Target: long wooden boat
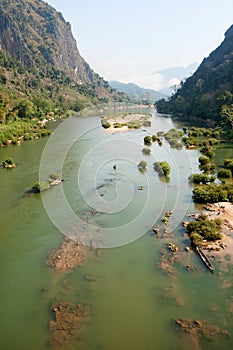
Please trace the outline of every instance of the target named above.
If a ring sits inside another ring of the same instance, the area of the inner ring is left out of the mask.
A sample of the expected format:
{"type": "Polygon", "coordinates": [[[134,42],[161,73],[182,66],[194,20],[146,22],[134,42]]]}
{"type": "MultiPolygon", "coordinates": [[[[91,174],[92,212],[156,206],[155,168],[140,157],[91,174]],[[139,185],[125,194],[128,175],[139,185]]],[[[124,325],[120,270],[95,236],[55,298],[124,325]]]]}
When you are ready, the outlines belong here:
{"type": "Polygon", "coordinates": [[[209,270],[213,272],[214,270],[214,268],[212,264],[205,254],[203,252],[198,246],[196,246],[196,250],[202,260],[209,270]]]}

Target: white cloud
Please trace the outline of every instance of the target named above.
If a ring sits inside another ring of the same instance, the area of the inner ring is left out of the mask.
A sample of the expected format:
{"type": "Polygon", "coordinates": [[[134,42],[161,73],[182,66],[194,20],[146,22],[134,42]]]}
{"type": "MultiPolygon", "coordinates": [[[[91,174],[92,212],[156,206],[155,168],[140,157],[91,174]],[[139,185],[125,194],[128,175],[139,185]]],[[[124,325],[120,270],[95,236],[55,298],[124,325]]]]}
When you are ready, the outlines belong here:
{"type": "Polygon", "coordinates": [[[175,86],[180,85],[180,80],[176,78],[171,78],[173,79],[170,79],[168,83],[168,87],[172,87],[175,86]]]}
{"type": "Polygon", "coordinates": [[[105,60],[95,62],[94,70],[102,76],[108,81],[113,80],[120,81],[126,83],[135,83],[141,87],[154,89],[157,90],[164,88],[164,83],[163,78],[161,74],[151,74],[151,67],[147,68],[143,65],[137,62],[136,60],[120,61],[116,63],[116,61],[109,59],[105,60]]]}

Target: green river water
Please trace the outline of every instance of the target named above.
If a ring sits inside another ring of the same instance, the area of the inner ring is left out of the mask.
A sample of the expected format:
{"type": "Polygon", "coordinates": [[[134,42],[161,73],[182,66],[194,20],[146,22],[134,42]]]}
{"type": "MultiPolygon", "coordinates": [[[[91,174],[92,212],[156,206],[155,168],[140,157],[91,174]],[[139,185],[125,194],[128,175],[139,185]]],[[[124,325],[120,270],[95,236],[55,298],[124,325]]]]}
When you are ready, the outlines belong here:
{"type": "MultiPolygon", "coordinates": [[[[121,231],[124,243],[134,242],[121,245],[121,240],[116,240],[115,248],[103,249],[103,254],[99,256],[92,254],[84,266],[67,272],[55,271],[47,267],[46,261],[50,253],[59,247],[64,238],[63,234],[53,224],[47,214],[40,194],[32,195],[25,193],[39,177],[40,159],[48,138],[25,142],[20,146],[11,146],[0,149],[0,161],[12,156],[18,166],[13,170],[0,169],[1,193],[0,216],[0,348],[6,350],[39,350],[48,349],[51,336],[48,325],[53,316],[49,308],[52,303],[65,301],[90,305],[92,311],[91,320],[85,326],[79,335],[73,337],[73,341],[61,348],[66,349],[95,350],[130,350],[233,349],[233,288],[232,284],[233,270],[230,264],[224,271],[218,261],[213,261],[215,268],[215,274],[209,273],[196,255],[192,252],[182,254],[181,262],[174,265],[175,275],[168,274],[158,268],[162,249],[166,249],[167,239],[161,236],[156,237],[146,224],[159,225],[166,210],[173,209],[173,214],[170,220],[170,240],[178,245],[182,253],[189,242],[180,223],[186,219],[186,215],[197,210],[192,201],[192,190],[187,177],[198,170],[198,151],[172,150],[166,143],[162,148],[155,144],[151,146],[152,154],[148,156],[142,154],[143,137],[149,133],[153,134],[160,130],[166,131],[175,125],[172,120],[153,113],[152,127],[118,134],[105,133],[98,118],[72,118],[72,130],[87,130],[70,149],[65,159],[62,176],[65,180],[62,185],[68,201],[76,214],[88,217],[91,223],[105,227],[117,227],[123,225],[121,231]],[[204,320],[230,332],[230,337],[214,337],[208,340],[200,340],[198,344],[179,330],[173,321],[178,318],[183,318],[204,320]],[[110,203],[122,196],[121,190],[116,187],[122,181],[127,184],[122,201],[130,193],[132,201],[115,214],[103,214],[91,215],[86,200],[91,200],[95,189],[91,181],[94,172],[95,186],[99,186],[106,201],[110,203]],[[159,160],[167,160],[171,166],[170,182],[164,183],[153,170],[153,162],[159,160]],[[137,165],[142,158],[148,162],[148,170],[143,174],[138,171],[137,165]],[[93,275],[97,277],[97,281],[88,281],[84,276],[93,275]],[[184,267],[188,264],[194,266],[196,271],[189,271],[184,267]],[[77,180],[78,171],[82,167],[82,178],[77,180]],[[146,209],[139,221],[135,220],[146,207],[146,209]],[[94,159],[100,162],[96,171],[94,159]],[[144,191],[137,191],[140,185],[144,185],[144,191]],[[113,164],[118,165],[115,172],[112,168],[113,164]],[[146,203],[149,190],[151,199],[146,203]],[[123,226],[130,222],[126,230],[123,226]],[[83,166],[84,155],[87,157],[83,166]],[[129,154],[134,154],[131,160],[129,154]],[[125,151],[127,156],[123,157],[125,151]]],[[[221,159],[233,157],[232,147],[228,145],[220,145],[216,152],[217,163],[221,164],[221,159]]],[[[59,185],[46,193],[44,197],[55,202],[59,195],[59,185]]],[[[60,154],[58,150],[48,167],[48,172],[52,168],[57,172],[60,154]]],[[[70,134],[64,129],[64,141],[70,134]]]]}

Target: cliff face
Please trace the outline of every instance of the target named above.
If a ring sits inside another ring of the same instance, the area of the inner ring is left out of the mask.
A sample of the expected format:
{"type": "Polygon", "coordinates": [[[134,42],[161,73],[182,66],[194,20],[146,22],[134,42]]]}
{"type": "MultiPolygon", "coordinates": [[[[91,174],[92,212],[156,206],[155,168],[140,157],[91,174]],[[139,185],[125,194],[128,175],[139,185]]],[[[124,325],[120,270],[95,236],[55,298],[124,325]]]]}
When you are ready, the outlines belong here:
{"type": "Polygon", "coordinates": [[[77,81],[81,83],[91,83],[97,81],[98,77],[81,56],[77,48],[77,44],[72,34],[70,24],[64,20],[62,14],[58,12],[46,3],[41,0],[1,0],[0,5],[0,48],[28,67],[36,67],[43,70],[48,63],[53,66],[58,70],[64,71],[77,81]]]}
{"type": "Polygon", "coordinates": [[[181,116],[192,117],[196,117],[204,119],[213,119],[220,122],[223,106],[227,104],[230,106],[233,102],[233,25],[226,31],[224,40],[219,47],[214,50],[208,57],[204,59],[194,74],[184,82],[178,90],[170,99],[167,103],[163,101],[158,103],[158,110],[163,113],[173,113],[181,116]]]}

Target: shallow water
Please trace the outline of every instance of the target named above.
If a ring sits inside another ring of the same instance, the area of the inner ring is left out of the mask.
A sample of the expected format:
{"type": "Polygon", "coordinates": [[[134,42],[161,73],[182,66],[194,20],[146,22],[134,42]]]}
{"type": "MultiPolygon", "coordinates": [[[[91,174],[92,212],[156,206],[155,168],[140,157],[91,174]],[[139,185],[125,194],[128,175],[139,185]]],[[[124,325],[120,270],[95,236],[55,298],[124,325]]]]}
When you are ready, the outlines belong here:
{"type": "MultiPolygon", "coordinates": [[[[6,148],[0,150],[1,161],[8,156],[13,158],[19,166],[11,170],[1,169],[0,250],[0,307],[1,349],[38,350],[49,348],[50,332],[47,324],[52,317],[50,306],[54,301],[90,304],[92,311],[91,320],[70,344],[64,345],[63,349],[97,350],[134,349],[159,349],[163,350],[198,349],[197,344],[178,330],[173,321],[178,318],[201,319],[229,331],[232,337],[233,310],[232,268],[222,272],[218,262],[213,261],[217,273],[211,275],[193,252],[181,254],[181,263],[174,264],[175,275],[169,275],[158,268],[162,249],[166,248],[167,239],[159,235],[157,239],[148,228],[159,224],[166,210],[174,210],[170,220],[171,241],[177,244],[181,252],[189,244],[180,223],[187,215],[195,210],[191,196],[191,188],[188,182],[188,175],[198,169],[198,151],[172,150],[166,143],[160,148],[156,143],[151,146],[152,153],[149,157],[142,154],[143,136],[162,130],[166,131],[174,125],[172,119],[153,114],[151,128],[109,135],[101,128],[98,118],[72,120],[73,130],[87,130],[70,148],[64,162],[62,175],[65,180],[62,187],[70,206],[78,216],[101,229],[121,227],[118,238],[114,237],[114,242],[102,237],[99,244],[113,244],[116,248],[104,249],[102,256],[91,255],[86,265],[66,273],[53,271],[46,266],[46,260],[50,252],[57,248],[63,240],[63,236],[50,220],[42,202],[41,195],[29,195],[24,193],[39,176],[40,159],[48,138],[6,148]],[[166,160],[171,166],[170,182],[164,184],[153,170],[152,162],[166,160]],[[90,211],[99,206],[94,197],[97,185],[107,208],[115,199],[115,213],[99,213],[93,216],[90,211]],[[142,158],[148,162],[147,171],[143,174],[138,171],[137,165],[142,158]],[[98,281],[87,281],[85,275],[95,275],[98,281]],[[196,271],[188,271],[184,268],[188,264],[195,267],[196,271]],[[145,190],[139,192],[138,187],[143,185],[145,190]],[[111,167],[117,165],[116,171],[111,167]],[[82,176],[78,178],[80,170],[82,176]]],[[[219,338],[199,342],[199,349],[232,349],[233,338],[219,338]]],[[[232,148],[222,144],[217,151],[217,162],[232,157],[232,148]]],[[[60,190],[58,185],[46,193],[44,197],[54,202],[55,209],[60,190]]],[[[45,170],[59,169],[60,152],[54,158],[45,170]]]]}

